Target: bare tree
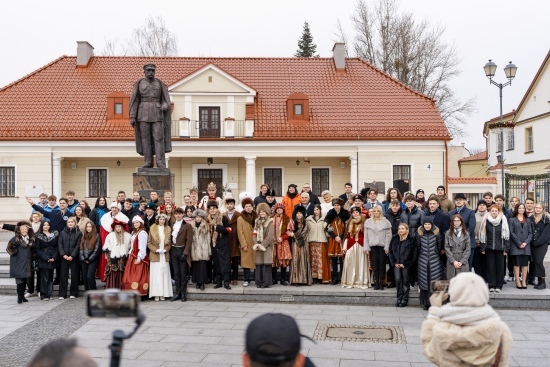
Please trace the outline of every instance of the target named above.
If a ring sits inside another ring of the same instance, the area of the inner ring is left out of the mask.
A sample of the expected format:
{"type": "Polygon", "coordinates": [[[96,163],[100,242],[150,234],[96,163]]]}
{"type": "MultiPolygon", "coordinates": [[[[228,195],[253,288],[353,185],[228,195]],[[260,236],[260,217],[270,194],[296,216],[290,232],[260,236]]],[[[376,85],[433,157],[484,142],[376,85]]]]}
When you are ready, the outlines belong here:
{"type": "MultiPolygon", "coordinates": [[[[473,98],[463,102],[458,99],[449,84],[450,80],[460,75],[459,65],[460,59],[455,46],[447,44],[443,39],[445,28],[440,26],[433,27],[427,19],[417,22],[411,12],[400,11],[398,0],[379,0],[375,2],[364,0],[356,0],[355,10],[351,17],[352,25],[355,33],[353,48],[355,54],[414,89],[434,99],[443,119],[452,135],[456,137],[466,135],[465,127],[466,119],[474,110],[475,102],[473,98]]],[[[337,34],[343,34],[341,27],[337,27],[337,34]]]]}
{"type": "Polygon", "coordinates": [[[128,55],[139,56],[173,56],[177,55],[177,38],[175,34],[170,31],[166,27],[164,20],[160,17],[154,18],[151,16],[145,20],[145,24],[133,30],[131,38],[122,43],[118,38],[111,40],[107,40],[104,48],[100,54],[110,56],[124,56],[128,55]]]}
{"type": "Polygon", "coordinates": [[[349,52],[348,45],[349,47],[348,37],[341,23],[340,19],[337,19],[336,25],[336,29],[333,34],[334,34],[333,42],[339,42],[344,43],[346,56],[350,55],[349,54],[349,52]]]}

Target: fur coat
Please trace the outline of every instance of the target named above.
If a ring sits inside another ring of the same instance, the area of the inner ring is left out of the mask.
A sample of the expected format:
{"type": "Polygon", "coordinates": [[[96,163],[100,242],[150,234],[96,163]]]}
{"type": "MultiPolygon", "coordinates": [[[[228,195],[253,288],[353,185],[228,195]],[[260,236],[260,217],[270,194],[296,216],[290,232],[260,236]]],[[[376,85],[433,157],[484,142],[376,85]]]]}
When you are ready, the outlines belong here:
{"type": "MultiPolygon", "coordinates": [[[[147,247],[150,249],[149,256],[149,260],[152,262],[160,262],[160,254],[155,251],[159,249],[160,240],[159,233],[159,226],[155,223],[150,229],[147,243],[147,247]]],[[[168,225],[164,225],[164,244],[163,248],[166,252],[164,253],[165,259],[168,263],[170,257],[169,253],[171,246],[171,229],[168,225]]]]}
{"type": "Polygon", "coordinates": [[[193,228],[193,240],[191,252],[191,261],[205,261],[209,260],[212,254],[210,245],[211,241],[211,234],[209,228],[208,223],[203,219],[197,227],[196,222],[192,224],[193,228]]]}

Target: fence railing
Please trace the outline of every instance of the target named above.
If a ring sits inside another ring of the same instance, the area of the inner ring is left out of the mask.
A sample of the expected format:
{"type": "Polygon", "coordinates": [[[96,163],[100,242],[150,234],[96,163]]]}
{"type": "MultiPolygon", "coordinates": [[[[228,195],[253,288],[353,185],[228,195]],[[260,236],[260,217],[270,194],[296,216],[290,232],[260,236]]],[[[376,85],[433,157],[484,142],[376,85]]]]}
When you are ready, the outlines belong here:
{"type": "Polygon", "coordinates": [[[520,202],[525,202],[526,198],[530,198],[537,202],[543,202],[546,208],[548,208],[550,204],[550,174],[546,173],[547,174],[531,175],[524,175],[506,174],[505,179],[506,197],[508,201],[511,196],[516,196],[520,198],[520,202]]]}
{"type": "Polygon", "coordinates": [[[254,120],[235,120],[229,119],[218,122],[211,122],[203,121],[182,119],[184,120],[172,120],[171,135],[173,137],[198,138],[252,138],[254,134],[254,120]]]}

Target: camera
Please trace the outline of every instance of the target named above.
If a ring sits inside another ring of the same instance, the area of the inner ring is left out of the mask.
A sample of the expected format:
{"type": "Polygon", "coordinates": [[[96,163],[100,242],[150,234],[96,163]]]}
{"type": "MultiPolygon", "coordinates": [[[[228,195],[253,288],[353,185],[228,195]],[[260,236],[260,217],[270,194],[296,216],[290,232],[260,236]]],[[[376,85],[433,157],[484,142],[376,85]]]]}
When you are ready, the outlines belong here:
{"type": "Polygon", "coordinates": [[[132,291],[121,291],[117,289],[108,289],[104,291],[91,291],[87,292],[87,315],[90,317],[105,317],[109,318],[128,317],[137,318],[139,314],[139,293],[132,291]]]}
{"type": "Polygon", "coordinates": [[[431,281],[430,285],[430,289],[432,293],[440,292],[444,292],[447,293],[448,291],[449,284],[449,280],[434,280],[436,281],[431,281]]]}

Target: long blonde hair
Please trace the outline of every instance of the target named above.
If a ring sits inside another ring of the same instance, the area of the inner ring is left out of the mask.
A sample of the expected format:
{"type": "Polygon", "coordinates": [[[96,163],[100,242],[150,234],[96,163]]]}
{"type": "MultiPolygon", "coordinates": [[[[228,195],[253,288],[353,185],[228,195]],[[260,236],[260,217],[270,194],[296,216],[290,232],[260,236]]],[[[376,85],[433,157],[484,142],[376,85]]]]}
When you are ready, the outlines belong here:
{"type": "Polygon", "coordinates": [[[534,205],[534,209],[536,206],[540,206],[542,209],[540,216],[537,216],[537,215],[534,211],[533,215],[533,219],[534,219],[536,223],[545,217],[550,217],[550,214],[547,213],[545,209],[544,203],[540,202],[538,202],[534,205]]]}

